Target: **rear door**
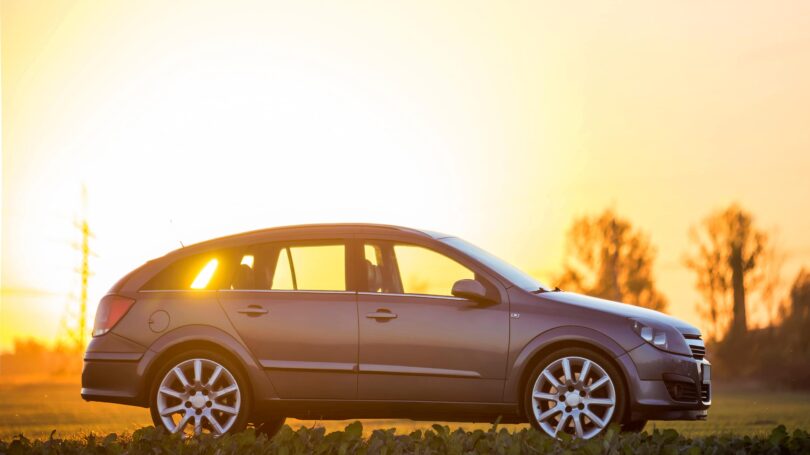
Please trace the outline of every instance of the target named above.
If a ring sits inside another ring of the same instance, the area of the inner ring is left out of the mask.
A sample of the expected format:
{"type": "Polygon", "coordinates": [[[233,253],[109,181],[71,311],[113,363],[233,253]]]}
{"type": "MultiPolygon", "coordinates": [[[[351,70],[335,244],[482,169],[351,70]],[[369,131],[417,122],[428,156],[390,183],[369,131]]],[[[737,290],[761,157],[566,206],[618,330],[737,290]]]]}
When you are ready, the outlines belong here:
{"type": "Polygon", "coordinates": [[[265,370],[280,398],[301,399],[356,399],[357,381],[356,373],[358,340],[356,293],[349,290],[346,263],[346,240],[339,240],[283,242],[264,245],[245,252],[240,265],[227,289],[219,290],[219,299],[232,323],[265,370]]]}
{"type": "Polygon", "coordinates": [[[358,391],[359,399],[456,402],[501,402],[509,337],[508,301],[500,296],[500,291],[486,277],[444,254],[425,246],[382,240],[366,240],[363,245],[362,268],[366,269],[366,287],[358,295],[359,334],[360,338],[358,391]],[[486,305],[450,295],[454,281],[464,278],[482,281],[499,303],[486,305]]]}

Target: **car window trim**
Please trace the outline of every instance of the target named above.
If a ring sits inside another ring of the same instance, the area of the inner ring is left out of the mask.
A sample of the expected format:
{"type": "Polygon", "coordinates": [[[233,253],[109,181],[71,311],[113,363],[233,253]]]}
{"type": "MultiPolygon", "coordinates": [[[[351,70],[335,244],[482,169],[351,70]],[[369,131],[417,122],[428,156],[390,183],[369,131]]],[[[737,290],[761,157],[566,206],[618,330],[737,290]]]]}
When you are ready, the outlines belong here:
{"type": "Polygon", "coordinates": [[[171,292],[191,292],[195,293],[212,292],[217,292],[219,289],[141,289],[136,292],[143,293],[148,293],[171,292]]]}
{"type": "Polygon", "coordinates": [[[273,290],[266,290],[258,289],[254,290],[248,289],[222,289],[216,291],[221,292],[232,292],[255,293],[306,293],[329,294],[357,294],[357,291],[345,290],[283,290],[279,289],[273,290]]]}
{"type": "Polygon", "coordinates": [[[254,290],[248,289],[164,289],[155,290],[150,289],[148,290],[141,290],[137,292],[146,293],[171,292],[187,292],[191,293],[210,292],[233,292],[266,293],[306,293],[329,294],[357,294],[357,291],[353,291],[347,290],[343,291],[337,290],[264,290],[258,289],[254,290]]]}
{"type": "Polygon", "coordinates": [[[465,298],[453,296],[451,295],[447,296],[443,295],[425,294],[403,293],[388,293],[378,292],[362,291],[358,291],[357,294],[359,295],[382,296],[405,297],[421,298],[442,299],[446,299],[460,301],[471,301],[465,298]]]}

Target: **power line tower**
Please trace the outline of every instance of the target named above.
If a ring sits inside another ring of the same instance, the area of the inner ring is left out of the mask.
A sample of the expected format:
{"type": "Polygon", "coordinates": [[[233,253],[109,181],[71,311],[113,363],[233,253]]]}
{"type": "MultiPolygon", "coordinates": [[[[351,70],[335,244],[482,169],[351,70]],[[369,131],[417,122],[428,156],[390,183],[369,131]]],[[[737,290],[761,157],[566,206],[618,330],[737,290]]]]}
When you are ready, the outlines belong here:
{"type": "Polygon", "coordinates": [[[73,348],[79,351],[83,351],[86,345],[88,328],[87,323],[87,307],[89,278],[94,274],[90,271],[89,256],[96,256],[90,247],[90,239],[95,237],[89,226],[87,214],[87,190],[83,184],[82,189],[82,215],[80,220],[74,221],[74,226],[79,230],[82,240],[78,243],[73,243],[73,247],[81,253],[81,265],[75,270],[80,276],[80,292],[78,300],[78,312],[75,311],[75,294],[71,294],[62,318],[61,329],[67,336],[68,340],[72,342],[73,348]]]}
{"type": "Polygon", "coordinates": [[[87,316],[88,281],[91,274],[89,267],[89,258],[91,254],[94,254],[89,247],[90,238],[95,236],[89,228],[87,209],[87,199],[88,199],[86,186],[82,185],[82,219],[77,225],[81,232],[82,240],[80,247],[82,258],[81,266],[79,270],[81,278],[81,285],[79,323],[78,327],[79,333],[78,341],[80,350],[83,351],[86,345],[87,329],[87,316]]]}
{"type": "MultiPolygon", "coordinates": [[[[80,309],[79,316],[79,346],[83,349],[85,346],[85,341],[87,329],[86,326],[87,300],[88,281],[90,273],[89,268],[89,257],[90,253],[89,244],[89,238],[91,234],[86,216],[84,216],[80,223],[80,227],[82,235],[81,251],[82,255],[82,259],[80,271],[81,279],[80,309]]],[[[83,189],[83,196],[87,194],[83,189]]]]}

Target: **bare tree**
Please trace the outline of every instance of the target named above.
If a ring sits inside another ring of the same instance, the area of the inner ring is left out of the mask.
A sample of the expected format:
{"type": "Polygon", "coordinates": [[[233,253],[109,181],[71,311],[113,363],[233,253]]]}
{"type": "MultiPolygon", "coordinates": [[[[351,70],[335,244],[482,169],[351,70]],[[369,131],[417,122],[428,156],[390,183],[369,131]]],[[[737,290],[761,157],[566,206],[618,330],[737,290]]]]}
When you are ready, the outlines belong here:
{"type": "Polygon", "coordinates": [[[591,217],[586,216],[576,219],[567,234],[566,257],[563,272],[558,281],[559,285],[563,288],[604,298],[658,310],[665,310],[667,302],[663,295],[658,292],[654,286],[653,265],[656,253],[646,234],[634,228],[628,221],[619,217],[609,208],[600,215],[591,217]]]}
{"type": "Polygon", "coordinates": [[[752,215],[735,203],[712,214],[697,227],[690,230],[690,236],[696,250],[687,255],[685,263],[696,275],[696,286],[705,301],[698,305],[698,312],[712,323],[715,340],[729,335],[735,337],[744,335],[748,329],[747,297],[754,292],[758,292],[763,300],[769,299],[776,284],[772,271],[776,263],[767,233],[755,227],[752,215]]]}

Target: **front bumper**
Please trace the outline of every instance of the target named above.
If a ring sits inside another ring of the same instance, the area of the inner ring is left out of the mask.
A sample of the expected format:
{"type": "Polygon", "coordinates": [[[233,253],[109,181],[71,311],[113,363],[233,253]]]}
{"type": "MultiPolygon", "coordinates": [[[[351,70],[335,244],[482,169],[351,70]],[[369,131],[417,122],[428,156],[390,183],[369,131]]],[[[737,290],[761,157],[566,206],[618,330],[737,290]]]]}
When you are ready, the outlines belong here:
{"type": "Polygon", "coordinates": [[[711,365],[708,360],[673,354],[665,352],[645,343],[618,358],[626,373],[630,396],[630,420],[703,420],[707,418],[712,396],[711,365]]]}

